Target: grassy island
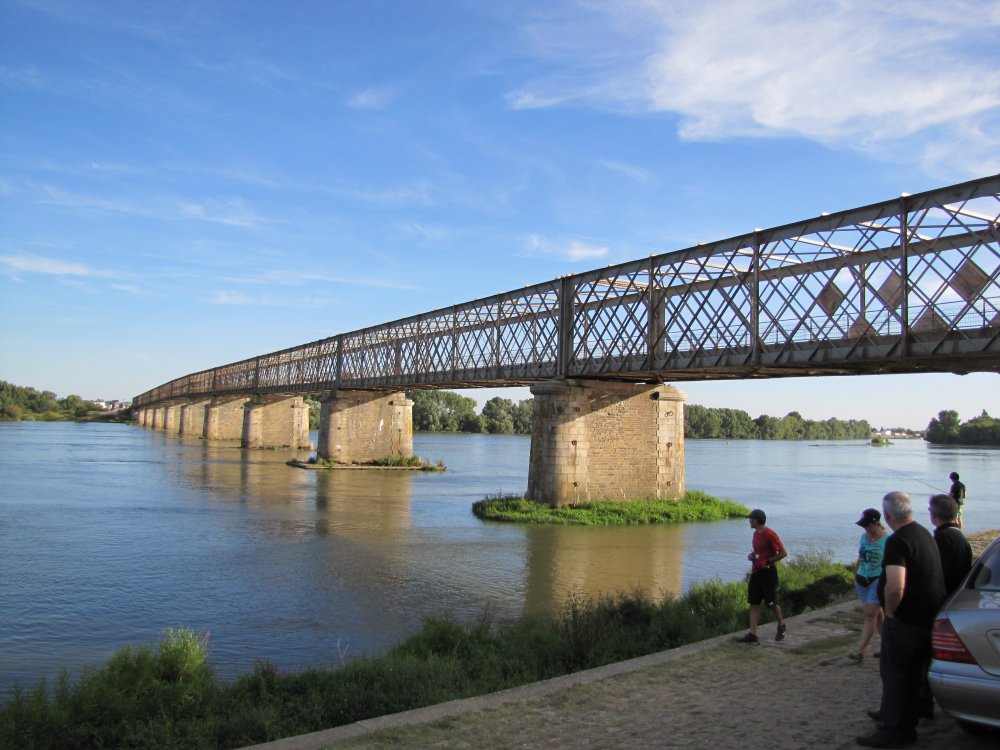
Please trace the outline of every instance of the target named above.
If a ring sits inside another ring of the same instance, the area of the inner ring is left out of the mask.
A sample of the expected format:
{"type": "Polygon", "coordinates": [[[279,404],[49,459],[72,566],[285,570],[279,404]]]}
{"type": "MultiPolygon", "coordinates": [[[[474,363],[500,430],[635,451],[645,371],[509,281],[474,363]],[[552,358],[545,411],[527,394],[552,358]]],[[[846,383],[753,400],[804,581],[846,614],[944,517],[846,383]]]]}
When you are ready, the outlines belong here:
{"type": "Polygon", "coordinates": [[[306,461],[295,459],[285,462],[290,466],[306,469],[391,469],[415,471],[442,472],[446,470],[443,461],[431,462],[414,455],[406,457],[385,457],[368,462],[350,463],[343,463],[317,457],[313,457],[306,461]]]}
{"type": "Polygon", "coordinates": [[[611,526],[712,521],[746,517],[750,509],[733,501],[720,499],[698,490],[691,490],[681,500],[641,500],[621,502],[609,501],[554,507],[511,495],[489,497],[473,504],[473,513],[482,519],[518,523],[591,525],[611,526]]]}

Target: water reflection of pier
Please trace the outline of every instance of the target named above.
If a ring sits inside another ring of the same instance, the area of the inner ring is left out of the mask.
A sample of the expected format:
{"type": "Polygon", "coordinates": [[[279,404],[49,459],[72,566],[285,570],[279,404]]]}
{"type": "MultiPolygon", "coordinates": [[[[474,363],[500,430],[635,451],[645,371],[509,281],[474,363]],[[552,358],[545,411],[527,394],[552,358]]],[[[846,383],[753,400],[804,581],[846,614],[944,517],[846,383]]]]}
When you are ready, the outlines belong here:
{"type": "Polygon", "coordinates": [[[525,604],[526,611],[537,612],[558,610],[574,595],[586,598],[607,594],[627,593],[639,591],[656,600],[668,593],[681,594],[684,558],[685,528],[681,525],[653,525],[639,527],[578,527],[566,526],[529,528],[527,532],[527,580],[525,604]]]}
{"type": "Polygon", "coordinates": [[[192,442],[190,446],[200,451],[200,461],[183,463],[192,476],[191,481],[218,497],[227,499],[264,513],[259,520],[261,529],[270,535],[276,533],[327,535],[348,534],[357,542],[378,546],[394,540],[412,525],[411,510],[411,476],[404,472],[387,472],[348,470],[324,470],[306,471],[285,465],[289,457],[308,458],[308,451],[294,456],[287,451],[265,452],[241,449],[230,444],[207,441],[192,442]],[[281,515],[292,510],[283,523],[281,515]]]}
{"type": "MultiPolygon", "coordinates": [[[[455,541],[454,516],[470,514],[467,503],[417,489],[415,484],[443,479],[401,472],[334,470],[305,471],[284,465],[288,452],[248,451],[229,444],[182,439],[185,447],[177,453],[177,469],[185,473],[179,480],[206,491],[218,503],[242,508],[239,522],[260,542],[298,539],[306,545],[282,560],[290,568],[273,585],[293,586],[310,579],[336,604],[337,613],[327,611],[328,625],[342,620],[351,611],[368,612],[365,600],[374,599],[395,613],[451,614],[470,620],[491,606],[502,619],[519,612],[559,612],[573,594],[583,599],[638,590],[654,599],[682,592],[686,528],[672,525],[612,528],[526,526],[472,522],[455,541]]],[[[260,554],[260,548],[238,554],[260,554]]]]}

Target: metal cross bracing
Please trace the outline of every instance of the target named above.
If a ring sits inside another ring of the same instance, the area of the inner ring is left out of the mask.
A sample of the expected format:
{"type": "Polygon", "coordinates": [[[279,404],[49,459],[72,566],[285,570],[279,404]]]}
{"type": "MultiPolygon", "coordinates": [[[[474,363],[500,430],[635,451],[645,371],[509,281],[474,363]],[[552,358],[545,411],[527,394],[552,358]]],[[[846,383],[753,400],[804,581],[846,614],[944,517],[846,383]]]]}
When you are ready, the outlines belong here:
{"type": "Polygon", "coordinates": [[[642,259],[577,274],[267,354],[179,378],[136,397],[135,407],[183,398],[276,393],[316,393],[340,389],[393,389],[524,385],[556,377],[651,382],[837,374],[1000,371],[1000,179],[998,175],[642,259]]]}

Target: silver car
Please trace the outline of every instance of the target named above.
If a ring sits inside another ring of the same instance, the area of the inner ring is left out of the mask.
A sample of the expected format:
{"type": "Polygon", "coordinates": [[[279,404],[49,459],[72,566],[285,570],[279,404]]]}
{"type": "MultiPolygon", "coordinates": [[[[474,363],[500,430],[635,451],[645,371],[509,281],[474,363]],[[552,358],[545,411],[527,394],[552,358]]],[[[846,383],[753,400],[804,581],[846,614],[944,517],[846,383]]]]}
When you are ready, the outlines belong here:
{"type": "Polygon", "coordinates": [[[972,730],[985,726],[1000,728],[1000,537],[992,542],[975,563],[963,584],[945,604],[934,623],[932,639],[933,655],[929,671],[929,681],[935,697],[942,710],[956,719],[964,728],[972,730]]]}

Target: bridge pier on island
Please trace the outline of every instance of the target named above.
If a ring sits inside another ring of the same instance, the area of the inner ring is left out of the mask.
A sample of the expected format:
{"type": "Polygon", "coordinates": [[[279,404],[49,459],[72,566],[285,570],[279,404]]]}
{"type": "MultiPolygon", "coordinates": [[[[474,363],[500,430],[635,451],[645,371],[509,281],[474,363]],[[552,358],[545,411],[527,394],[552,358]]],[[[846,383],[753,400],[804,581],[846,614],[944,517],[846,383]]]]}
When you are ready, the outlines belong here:
{"type": "Polygon", "coordinates": [[[672,499],[684,497],[685,489],[683,392],[672,386],[567,379],[542,382],[530,388],[534,398],[527,498],[555,506],[606,500],[672,499]]]}
{"type": "Polygon", "coordinates": [[[413,455],[413,440],[412,401],[406,398],[403,392],[384,393],[386,392],[339,389],[320,398],[321,405],[317,452],[318,458],[341,463],[365,463],[388,457],[409,457],[413,455]]]}
{"type": "Polygon", "coordinates": [[[288,447],[298,449],[309,449],[313,447],[309,438],[309,411],[302,397],[283,395],[258,395],[248,400],[243,407],[243,420],[241,436],[241,448],[269,448],[288,447]]]}
{"type": "Polygon", "coordinates": [[[205,407],[204,438],[210,440],[226,440],[241,441],[243,436],[244,412],[244,406],[250,398],[246,396],[224,396],[213,398],[209,404],[205,407]]]}

